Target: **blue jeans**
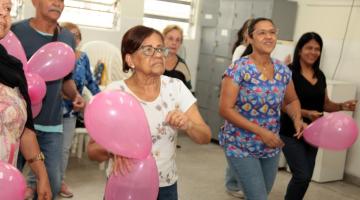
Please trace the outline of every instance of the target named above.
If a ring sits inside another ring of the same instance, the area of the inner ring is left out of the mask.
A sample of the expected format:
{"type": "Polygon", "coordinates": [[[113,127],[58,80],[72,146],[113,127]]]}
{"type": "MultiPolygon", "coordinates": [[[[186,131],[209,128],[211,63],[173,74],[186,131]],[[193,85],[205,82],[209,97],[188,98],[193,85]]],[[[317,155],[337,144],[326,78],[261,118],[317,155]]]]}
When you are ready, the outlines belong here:
{"type": "MultiPolygon", "coordinates": [[[[37,139],[41,150],[45,156],[45,164],[47,171],[48,175],[53,196],[54,200],[60,190],[61,184],[61,177],[60,172],[62,160],[61,158],[62,156],[63,133],[53,133],[38,131],[36,131],[37,139]]],[[[30,171],[27,181],[28,181],[28,186],[34,189],[36,188],[36,179],[34,174],[30,171]]],[[[26,161],[23,157],[19,155],[18,164],[18,168],[22,171],[24,165],[26,161]]]]}
{"type": "Polygon", "coordinates": [[[63,182],[65,175],[65,173],[68,163],[69,156],[73,138],[75,133],[76,123],[76,117],[64,117],[63,120],[63,147],[62,158],[61,175],[61,179],[63,182]]]}
{"type": "Polygon", "coordinates": [[[281,134],[280,138],[284,141],[285,145],[283,149],[283,152],[292,173],[292,177],[288,185],[285,197],[286,200],[302,200],[306,192],[312,177],[313,172],[317,153],[317,148],[310,145],[300,138],[300,140],[292,137],[282,136],[281,134]]]}
{"type": "Polygon", "coordinates": [[[225,172],[225,186],[227,190],[232,191],[242,191],[242,187],[240,183],[241,182],[237,180],[236,177],[234,170],[228,165],[225,172]]]}
{"type": "Polygon", "coordinates": [[[172,185],[164,187],[161,187],[160,186],[158,195],[157,200],[178,200],[177,185],[177,183],[175,183],[172,185]]]}
{"type": "Polygon", "coordinates": [[[245,196],[247,200],[267,200],[267,197],[271,190],[276,177],[277,171],[278,166],[279,154],[274,157],[268,158],[250,158],[252,157],[245,158],[227,157],[228,165],[234,169],[235,175],[240,182],[242,186],[245,196]]]}

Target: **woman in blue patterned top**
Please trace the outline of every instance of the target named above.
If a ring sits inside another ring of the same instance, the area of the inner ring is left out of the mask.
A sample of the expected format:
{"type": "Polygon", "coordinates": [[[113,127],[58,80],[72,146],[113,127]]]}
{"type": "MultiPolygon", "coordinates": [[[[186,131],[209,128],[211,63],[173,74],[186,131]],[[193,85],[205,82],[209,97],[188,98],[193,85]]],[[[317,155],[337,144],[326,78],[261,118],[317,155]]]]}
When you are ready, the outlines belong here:
{"type": "Polygon", "coordinates": [[[243,187],[244,192],[247,200],[266,200],[274,182],[276,175],[280,149],[284,144],[279,137],[280,119],[280,110],[282,106],[292,118],[296,130],[296,134],[300,134],[304,125],[301,119],[300,104],[295,92],[293,83],[291,79],[291,71],[283,64],[279,61],[271,58],[270,55],[276,44],[277,36],[277,30],[272,21],[266,18],[253,19],[249,26],[248,31],[249,46],[253,51],[247,56],[241,58],[231,65],[225,72],[222,83],[219,112],[225,119],[225,123],[219,135],[219,140],[224,149],[228,164],[233,168],[237,178],[243,187]]]}
{"type": "MultiPolygon", "coordinates": [[[[76,119],[78,113],[73,111],[72,100],[67,100],[64,96],[63,106],[64,104],[64,109],[63,118],[64,122],[63,127],[64,132],[63,151],[63,162],[61,168],[61,173],[62,183],[59,195],[66,198],[70,198],[74,195],[72,193],[64,181],[65,171],[67,166],[69,154],[70,149],[75,131],[76,119]]],[[[91,72],[89,59],[86,53],[76,50],[75,54],[77,59],[75,68],[73,74],[73,78],[80,94],[82,94],[84,87],[87,87],[93,95],[94,95],[100,92],[99,87],[95,81],[91,72]]],[[[81,41],[81,34],[80,30],[78,26],[72,23],[63,23],[62,26],[67,29],[74,34],[77,48],[81,41]]]]}

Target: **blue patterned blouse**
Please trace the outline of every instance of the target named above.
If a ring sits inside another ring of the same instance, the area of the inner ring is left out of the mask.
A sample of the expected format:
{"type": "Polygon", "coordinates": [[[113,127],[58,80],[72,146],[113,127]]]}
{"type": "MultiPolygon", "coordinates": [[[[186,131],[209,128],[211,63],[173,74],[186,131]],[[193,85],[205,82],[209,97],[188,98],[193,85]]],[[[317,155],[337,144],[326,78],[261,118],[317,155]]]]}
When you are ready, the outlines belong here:
{"type": "MultiPolygon", "coordinates": [[[[287,84],[291,81],[291,72],[289,68],[276,59],[272,59],[274,66],[274,76],[272,80],[267,80],[265,76],[260,72],[257,69],[254,63],[247,57],[242,57],[227,68],[224,75],[230,77],[239,85],[239,91],[236,102],[235,108],[239,113],[250,121],[263,127],[277,134],[279,133],[280,125],[280,110],[284,97],[287,84]]],[[[227,156],[243,158],[247,157],[262,158],[272,157],[279,153],[280,148],[269,148],[263,143],[260,137],[253,133],[241,128],[235,126],[226,120],[225,123],[219,134],[219,142],[224,148],[227,156]]]]}
{"type": "MultiPolygon", "coordinates": [[[[92,94],[94,95],[100,92],[99,86],[98,86],[93,77],[90,68],[90,64],[89,59],[86,53],[82,52],[78,60],[77,58],[75,69],[73,72],[73,78],[80,94],[82,94],[83,90],[85,86],[89,89],[92,94]]],[[[64,109],[63,110],[63,117],[65,117],[76,116],[76,112],[75,114],[73,110],[72,100],[63,100],[64,109]]]]}

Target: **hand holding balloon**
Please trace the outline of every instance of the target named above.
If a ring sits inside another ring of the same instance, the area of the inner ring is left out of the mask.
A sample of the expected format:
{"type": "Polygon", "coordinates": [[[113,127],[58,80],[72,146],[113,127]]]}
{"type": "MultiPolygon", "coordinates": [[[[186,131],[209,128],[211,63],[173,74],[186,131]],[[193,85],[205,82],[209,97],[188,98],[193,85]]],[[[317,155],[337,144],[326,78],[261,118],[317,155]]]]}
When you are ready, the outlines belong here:
{"type": "Polygon", "coordinates": [[[350,147],[356,141],[358,134],[358,128],[356,122],[349,116],[341,112],[335,112],[324,116],[315,121],[308,126],[304,131],[304,139],[309,143],[315,146],[320,147],[325,149],[336,150],[343,150],[350,147]]]}
{"type": "Polygon", "coordinates": [[[303,133],[307,126],[307,124],[302,121],[304,120],[297,120],[294,124],[294,125],[296,132],[294,135],[294,138],[295,136],[298,140],[299,139],[303,136],[303,133]]]}
{"type": "Polygon", "coordinates": [[[128,158],[118,155],[114,155],[113,158],[113,166],[112,170],[113,174],[118,175],[118,174],[120,171],[120,175],[126,175],[131,172],[132,166],[132,159],[128,158]]]}
{"type": "Polygon", "coordinates": [[[132,159],[132,170],[125,175],[121,175],[117,176],[113,174],[109,178],[106,186],[105,195],[105,200],[123,200],[127,199],[142,200],[156,200],[157,198],[159,187],[159,181],[158,172],[154,158],[150,154],[146,159],[142,160],[132,159]]]}
{"type": "Polygon", "coordinates": [[[357,102],[357,100],[350,100],[345,102],[344,102],[340,104],[340,106],[341,110],[348,111],[355,111],[357,102]]]}
{"type": "Polygon", "coordinates": [[[314,121],[319,118],[323,116],[323,113],[321,112],[319,112],[315,110],[306,110],[306,115],[304,116],[312,121],[314,121]]]}

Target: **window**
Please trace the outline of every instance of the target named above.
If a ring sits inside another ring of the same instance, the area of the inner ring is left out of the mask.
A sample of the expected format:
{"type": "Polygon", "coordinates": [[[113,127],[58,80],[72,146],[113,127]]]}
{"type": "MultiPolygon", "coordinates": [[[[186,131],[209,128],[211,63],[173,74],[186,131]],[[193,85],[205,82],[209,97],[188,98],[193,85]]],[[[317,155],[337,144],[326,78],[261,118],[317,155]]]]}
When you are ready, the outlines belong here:
{"type": "Polygon", "coordinates": [[[118,15],[118,10],[119,0],[65,0],[65,7],[60,19],[58,20],[61,22],[70,21],[79,25],[94,27],[107,28],[112,28],[116,27],[118,15]]]}
{"type": "Polygon", "coordinates": [[[167,25],[172,24],[176,24],[182,28],[184,32],[184,36],[186,37],[190,35],[190,29],[193,24],[194,8],[194,0],[144,0],[144,13],[143,24],[146,26],[152,27],[158,30],[162,31],[167,25]]]}
{"type": "Polygon", "coordinates": [[[21,13],[21,11],[23,4],[23,0],[11,0],[12,4],[11,17],[15,19],[19,18],[19,13],[21,13]]]}

